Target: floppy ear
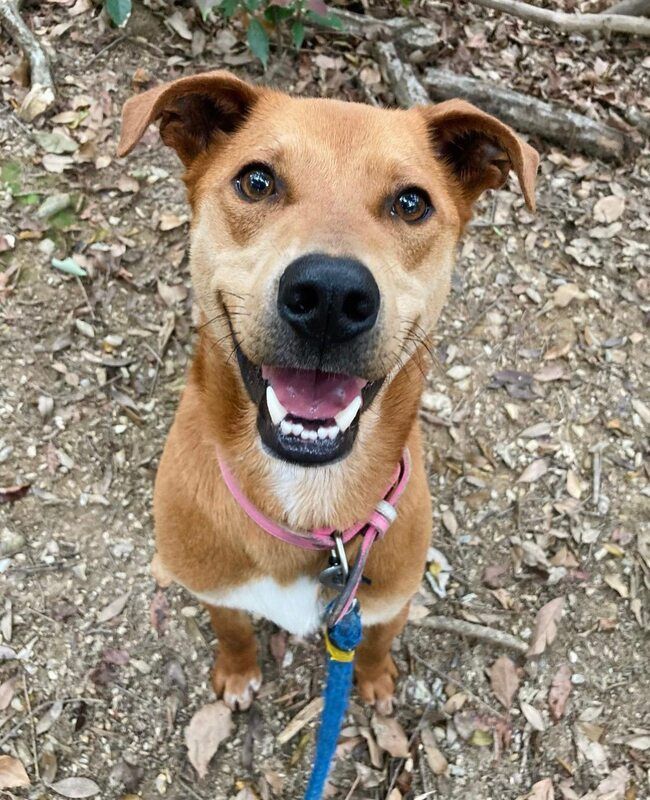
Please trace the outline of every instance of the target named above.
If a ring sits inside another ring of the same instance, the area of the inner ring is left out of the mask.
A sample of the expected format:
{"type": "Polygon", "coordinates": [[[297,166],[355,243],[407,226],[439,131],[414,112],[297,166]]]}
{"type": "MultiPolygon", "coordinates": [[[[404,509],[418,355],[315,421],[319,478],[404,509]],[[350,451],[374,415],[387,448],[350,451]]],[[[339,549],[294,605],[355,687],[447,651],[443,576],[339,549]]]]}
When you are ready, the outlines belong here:
{"type": "Polygon", "coordinates": [[[495,118],[465,101],[455,99],[420,109],[426,118],[433,144],[437,154],[448,166],[458,181],[466,201],[470,205],[488,188],[500,188],[506,181],[510,168],[515,170],[528,207],[535,211],[535,182],[539,159],[537,151],[517,136],[512,129],[495,118]]]}
{"type": "Polygon", "coordinates": [[[135,146],[151,123],[160,119],[160,132],[163,142],[176,150],[186,167],[218,136],[233,132],[244,120],[259,96],[259,90],[226,71],[213,71],[183,78],[157,87],[130,98],[123,107],[121,136],[117,151],[118,156],[127,155],[135,146]]]}

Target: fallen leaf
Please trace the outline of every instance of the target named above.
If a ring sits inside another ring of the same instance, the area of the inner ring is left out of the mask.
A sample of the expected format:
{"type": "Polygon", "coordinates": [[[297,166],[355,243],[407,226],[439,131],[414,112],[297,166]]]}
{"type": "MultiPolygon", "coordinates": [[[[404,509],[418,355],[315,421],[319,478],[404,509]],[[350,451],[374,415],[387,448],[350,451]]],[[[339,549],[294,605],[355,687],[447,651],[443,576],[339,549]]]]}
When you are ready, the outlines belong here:
{"type": "Polygon", "coordinates": [[[646,734],[640,734],[642,735],[633,736],[626,740],[625,744],[629,747],[638,750],[645,751],[650,749],[650,735],[646,734]]]}
{"type": "Polygon", "coordinates": [[[171,306],[186,299],[188,295],[188,288],[183,284],[168,285],[159,280],[157,283],[158,293],[167,306],[171,306]]]}
{"type": "Polygon", "coordinates": [[[209,763],[221,743],[230,736],[232,728],[231,712],[224,702],[220,701],[214,703],[206,704],[195,713],[185,731],[185,741],[188,751],[188,758],[196,770],[200,778],[205,777],[209,763]]]}
{"type": "Polygon", "coordinates": [[[85,798],[92,797],[100,792],[100,787],[93,780],[83,777],[71,777],[62,780],[50,785],[50,788],[60,795],[66,798],[85,798]]]}
{"type": "Polygon", "coordinates": [[[543,717],[540,711],[530,704],[522,701],[520,705],[521,710],[526,719],[535,730],[542,732],[546,729],[543,717]]]}
{"type": "Polygon", "coordinates": [[[59,155],[66,153],[73,153],[79,148],[79,144],[65,133],[52,131],[38,131],[33,134],[35,139],[41,147],[46,152],[59,155]]]}
{"type": "Polygon", "coordinates": [[[561,308],[565,308],[574,300],[583,300],[587,298],[587,295],[581,291],[577,284],[571,283],[568,283],[558,286],[553,295],[553,302],[556,307],[561,308]]]}
{"type": "Polygon", "coordinates": [[[187,217],[185,216],[180,217],[172,212],[163,212],[160,217],[159,228],[162,231],[169,231],[181,226],[187,221],[187,217]]]}
{"type": "Polygon", "coordinates": [[[623,214],[625,210],[625,199],[614,195],[610,195],[601,198],[594,204],[593,215],[596,222],[607,224],[611,224],[620,218],[623,214]]]}
{"type": "Polygon", "coordinates": [[[547,459],[541,458],[543,459],[538,459],[529,464],[519,477],[517,482],[522,483],[532,483],[538,480],[548,471],[549,467],[547,459]]]}
{"type": "MultiPolygon", "coordinates": [[[[535,380],[542,383],[551,382],[564,379],[566,376],[563,365],[558,361],[549,361],[537,371],[534,375],[535,380]]],[[[548,350],[544,358],[557,358],[566,353],[554,350],[548,350]]]]}
{"type": "Polygon", "coordinates": [[[443,775],[447,773],[448,767],[448,763],[445,757],[439,749],[437,743],[434,733],[429,727],[424,727],[421,733],[421,740],[425,750],[427,762],[432,772],[436,775],[443,775]]]}
{"type": "Polygon", "coordinates": [[[130,592],[123,593],[125,594],[120,595],[114,600],[103,608],[98,615],[97,620],[100,624],[108,621],[121,614],[125,607],[130,596],[130,592]]]}
{"type": "Polygon", "coordinates": [[[10,704],[15,692],[15,688],[18,681],[17,677],[12,677],[5,681],[0,686],[0,711],[4,711],[10,704]]]}
{"type": "Polygon", "coordinates": [[[26,121],[31,122],[53,104],[55,97],[52,88],[44,86],[38,83],[33,83],[29,92],[23,100],[19,109],[18,113],[21,118],[26,121]]]}
{"type": "Polygon", "coordinates": [[[397,720],[392,717],[387,717],[374,712],[371,722],[371,725],[376,737],[378,745],[392,757],[407,758],[409,754],[408,741],[403,729],[397,720]]]}
{"type": "Polygon", "coordinates": [[[527,655],[529,657],[540,655],[545,651],[546,647],[553,642],[557,634],[557,622],[560,620],[564,603],[564,597],[558,597],[543,606],[539,611],[536,617],[535,627],[527,655]]]}
{"type": "Polygon", "coordinates": [[[283,629],[271,635],[269,642],[269,648],[272,655],[278,665],[282,665],[285,657],[287,646],[287,633],[283,629]]]}
{"type": "Polygon", "coordinates": [[[160,638],[166,631],[168,623],[170,607],[169,602],[164,591],[158,589],[154,594],[150,606],[150,619],[152,626],[156,631],[160,638]]]}
{"type": "Polygon", "coordinates": [[[51,263],[53,267],[68,274],[80,277],[86,277],[87,273],[85,269],[75,262],[72,257],[68,257],[68,258],[61,260],[52,257],[51,263]]]}
{"type": "Polygon", "coordinates": [[[451,510],[447,509],[442,514],[441,519],[444,526],[447,530],[452,536],[456,534],[458,530],[458,524],[455,516],[451,510]]]}
{"type": "Polygon", "coordinates": [[[618,593],[622,598],[627,599],[629,596],[629,588],[618,574],[614,573],[604,574],[604,580],[608,586],[618,593]]]}
{"type": "Polygon", "coordinates": [[[551,778],[546,778],[534,784],[530,792],[527,796],[527,800],[555,800],[555,794],[551,778]]]}
{"type": "Polygon", "coordinates": [[[507,710],[511,707],[512,701],[519,687],[519,679],[514,662],[508,656],[502,656],[495,661],[490,670],[490,679],[492,690],[498,700],[507,710]]]}
{"type": "Polygon", "coordinates": [[[30,786],[30,780],[22,763],[17,759],[3,754],[0,758],[0,789],[9,789],[30,786]]]}
{"type": "Polygon", "coordinates": [[[558,669],[553,678],[548,698],[549,708],[552,716],[556,721],[562,718],[571,690],[571,670],[568,664],[562,664],[558,669]]]}

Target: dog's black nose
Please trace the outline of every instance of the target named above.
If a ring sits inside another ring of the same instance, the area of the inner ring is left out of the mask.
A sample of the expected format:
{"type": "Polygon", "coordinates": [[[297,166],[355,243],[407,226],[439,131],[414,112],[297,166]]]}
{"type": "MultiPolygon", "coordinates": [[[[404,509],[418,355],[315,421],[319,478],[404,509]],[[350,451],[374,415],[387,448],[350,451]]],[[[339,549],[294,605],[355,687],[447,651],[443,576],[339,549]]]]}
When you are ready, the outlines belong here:
{"type": "Polygon", "coordinates": [[[278,308],[280,316],[291,325],[301,337],[331,343],[345,342],[372,328],[376,321],[380,304],[380,292],[374,277],[367,267],[355,259],[329,256],[322,254],[308,254],[297,259],[288,266],[280,279],[278,295],[278,308]]]}

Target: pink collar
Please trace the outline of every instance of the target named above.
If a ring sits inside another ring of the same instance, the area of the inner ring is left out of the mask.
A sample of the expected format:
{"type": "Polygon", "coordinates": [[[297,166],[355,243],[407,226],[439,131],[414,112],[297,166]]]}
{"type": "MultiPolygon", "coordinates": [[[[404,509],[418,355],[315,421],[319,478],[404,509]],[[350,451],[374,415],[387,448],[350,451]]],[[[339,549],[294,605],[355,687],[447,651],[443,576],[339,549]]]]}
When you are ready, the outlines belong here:
{"type": "MultiPolygon", "coordinates": [[[[397,515],[396,505],[406,488],[411,472],[410,452],[405,448],[391,479],[389,487],[368,518],[341,532],[329,527],[315,529],[310,533],[299,533],[291,530],[266,517],[245,495],[225,462],[218,456],[222,476],[234,499],[251,520],[268,533],[283,542],[311,551],[330,550],[333,555],[339,554],[338,565],[343,568],[344,582],[334,601],[328,606],[326,617],[328,626],[332,626],[342,619],[354,604],[357,591],[363,578],[363,572],[371,547],[376,540],[383,537],[397,515]],[[349,571],[343,546],[359,534],[363,537],[356,561],[349,571]]],[[[321,575],[321,580],[327,584],[324,578],[326,570],[321,575]]]]}
{"type": "MultiPolygon", "coordinates": [[[[332,527],[318,528],[309,533],[299,533],[287,528],[265,516],[250,500],[244,493],[224,460],[218,455],[219,464],[224,481],[236,502],[255,524],[274,537],[286,543],[308,550],[326,550],[335,548],[334,534],[338,532],[332,527]]],[[[356,523],[339,534],[344,545],[361,532],[368,533],[368,529],[373,529],[376,537],[382,538],[395,519],[397,512],[395,506],[403,493],[410,477],[411,465],[409,450],[405,448],[401,458],[391,478],[390,484],[382,499],[378,503],[368,519],[356,523]]]]}

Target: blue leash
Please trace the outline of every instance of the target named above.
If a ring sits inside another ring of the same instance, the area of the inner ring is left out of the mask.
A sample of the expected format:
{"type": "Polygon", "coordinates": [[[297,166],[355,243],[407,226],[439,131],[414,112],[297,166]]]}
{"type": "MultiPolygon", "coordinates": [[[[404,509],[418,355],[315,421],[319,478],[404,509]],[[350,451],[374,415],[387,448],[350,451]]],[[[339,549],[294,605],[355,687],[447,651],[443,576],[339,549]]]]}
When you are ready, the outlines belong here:
{"type": "Polygon", "coordinates": [[[362,627],[358,601],[356,601],[344,617],[327,629],[325,639],[328,654],[326,687],[324,693],[324,703],[317,740],[314,762],[309,782],[303,800],[321,800],[347,707],[352,683],[355,651],[362,639],[362,627]]]}

